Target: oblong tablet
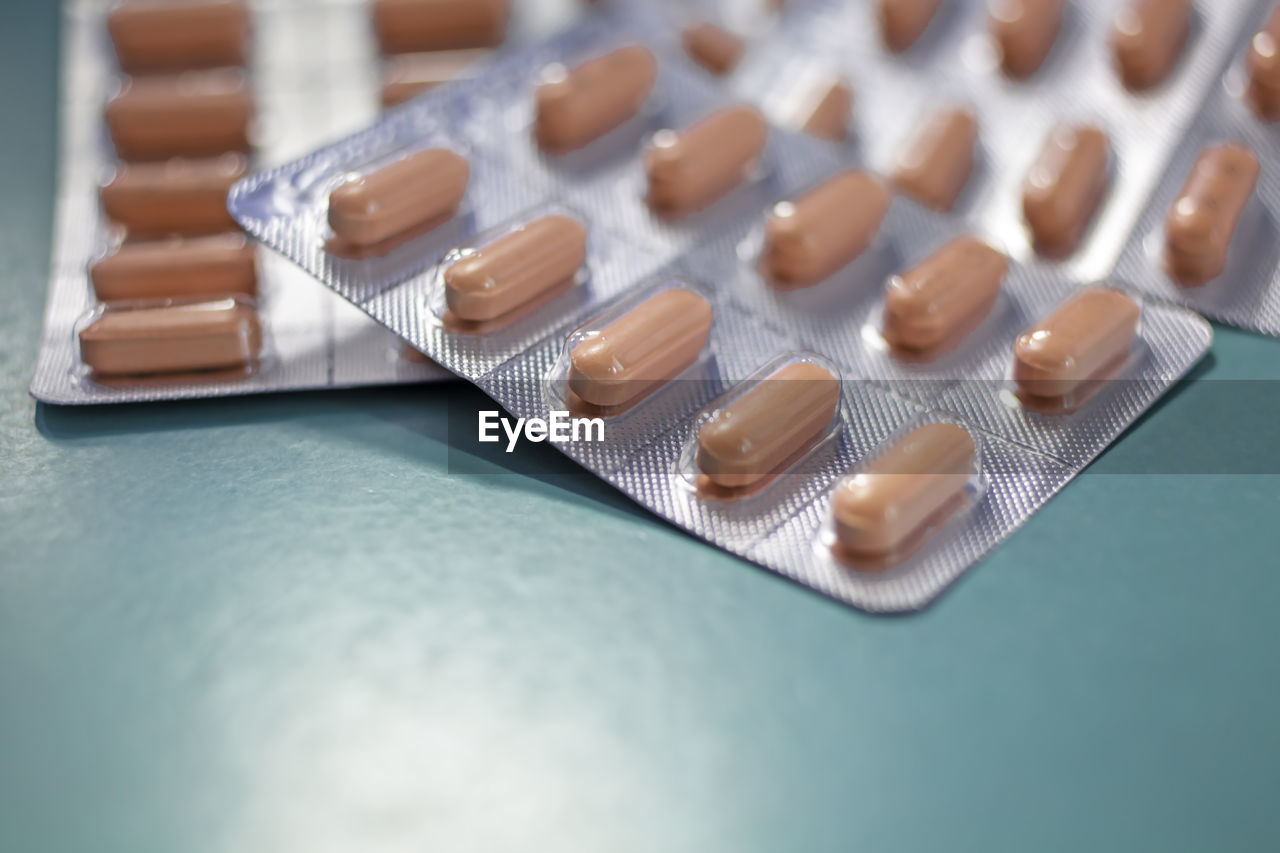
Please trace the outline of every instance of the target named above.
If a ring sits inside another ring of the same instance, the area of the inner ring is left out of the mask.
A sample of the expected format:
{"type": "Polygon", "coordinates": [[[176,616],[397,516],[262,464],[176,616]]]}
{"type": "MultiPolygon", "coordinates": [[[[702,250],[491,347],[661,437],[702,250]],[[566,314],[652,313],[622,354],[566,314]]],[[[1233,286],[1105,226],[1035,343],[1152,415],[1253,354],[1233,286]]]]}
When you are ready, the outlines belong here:
{"type": "Polygon", "coordinates": [[[465,321],[486,321],[499,317],[572,279],[585,261],[587,233],[583,225],[573,218],[558,213],[532,220],[448,266],[443,275],[447,307],[454,315],[465,321]]]}
{"type": "Polygon", "coordinates": [[[886,287],[882,334],[891,345],[911,350],[930,350],[952,341],[980,322],[992,308],[1008,270],[1008,257],[975,237],[963,236],[948,242],[907,273],[890,278],[886,287]]]}
{"type": "Polygon", "coordinates": [[[1254,192],[1260,172],[1259,162],[1251,150],[1243,145],[1231,143],[1207,148],[1201,153],[1166,218],[1165,267],[1178,283],[1188,286],[1200,285],[1219,276],[1225,270],[1232,241],[1240,219],[1254,192]]]}
{"type": "Polygon", "coordinates": [[[561,153],[583,147],[637,114],[651,93],[657,77],[658,65],[653,53],[643,46],[629,45],[589,60],[571,70],[555,65],[544,72],[545,81],[535,91],[535,137],[543,149],[553,153],[561,153]]]}
{"type": "Polygon", "coordinates": [[[889,192],[878,178],[862,170],[848,170],[838,173],[794,200],[775,204],[766,222],[762,262],[765,272],[777,283],[789,286],[801,286],[818,282],[852,261],[872,244],[887,213],[891,199],[889,192]]]}
{"type": "Polygon", "coordinates": [[[244,0],[129,0],[112,8],[106,18],[107,28],[122,70],[128,73],[146,73],[244,65],[247,55],[250,30],[250,13],[244,0]]]}
{"type": "Polygon", "coordinates": [[[957,107],[947,107],[934,112],[920,129],[898,162],[892,177],[893,186],[898,191],[933,209],[946,212],[952,209],[972,174],[978,137],[978,121],[969,110],[957,107]]]}
{"type": "Polygon", "coordinates": [[[1006,75],[1018,79],[1028,78],[1039,69],[1051,51],[1061,28],[1065,0],[993,0],[990,7],[990,30],[1000,52],[1001,67],[1006,75]]]}
{"type": "Polygon", "coordinates": [[[908,49],[921,37],[932,21],[941,5],[943,0],[877,0],[876,11],[882,38],[885,44],[891,51],[900,53],[908,49]]]}
{"type": "Polygon", "coordinates": [[[374,0],[372,7],[374,29],[383,52],[391,54],[460,48],[492,47],[501,43],[505,36],[509,15],[509,0],[374,0]]]}
{"type": "Polygon", "coordinates": [[[582,400],[593,405],[605,407],[621,406],[649,392],[658,385],[678,375],[696,361],[706,345],[713,318],[712,305],[700,295],[686,289],[671,289],[656,294],[598,330],[590,332],[570,353],[569,388],[582,400]]]}
{"type": "Polygon", "coordinates": [[[226,198],[233,185],[247,174],[247,160],[241,155],[227,155],[218,158],[197,160],[177,159],[152,163],[121,164],[100,191],[101,204],[106,215],[127,230],[131,238],[171,235],[198,235],[237,230],[237,226],[227,210],[226,198]]]}
{"type": "Polygon", "coordinates": [[[256,254],[252,245],[243,234],[225,234],[208,237],[149,242],[127,243],[91,266],[89,273],[94,292],[99,300],[107,302],[234,295],[256,296],[258,284],[256,254]]]}
{"type": "Polygon", "coordinates": [[[1120,292],[1107,288],[1093,288],[1081,292],[1062,304],[1037,324],[1019,335],[1015,343],[1013,377],[1023,393],[1040,398],[1055,398],[1067,396],[1083,382],[1100,376],[1111,366],[1120,363],[1127,357],[1140,317],[1139,305],[1120,292]]]}
{"type": "Polygon", "coordinates": [[[737,65],[745,51],[745,44],[742,38],[731,32],[710,22],[701,21],[685,26],[681,32],[681,43],[687,55],[697,64],[709,73],[720,76],[730,73],[737,65]]]}
{"type": "Polygon", "coordinates": [[[909,433],[868,464],[866,468],[841,482],[833,495],[831,509],[837,541],[844,551],[856,556],[879,557],[893,554],[954,505],[974,475],[976,446],[970,433],[956,424],[937,422],[920,427],[909,433]]]}
{"type": "Polygon", "coordinates": [[[1280,120],[1280,6],[1276,6],[1263,28],[1251,39],[1246,57],[1246,64],[1249,80],[1246,92],[1246,100],[1260,119],[1269,122],[1280,120]]]}
{"type": "Polygon", "coordinates": [[[245,75],[238,71],[219,70],[190,72],[164,77],[129,78],[106,106],[104,116],[110,136],[120,158],[126,160],[154,160],[177,156],[198,157],[246,151],[250,148],[250,128],[254,113],[253,99],[245,75]]]}
{"type": "Polygon", "coordinates": [[[366,247],[377,244],[415,228],[451,216],[463,199],[469,179],[470,169],[466,158],[448,149],[434,148],[419,151],[401,158],[368,173],[351,178],[332,191],[329,196],[328,221],[335,235],[354,246],[366,247]]]}
{"type": "Polygon", "coordinates": [[[79,332],[81,361],[101,377],[234,369],[252,366],[260,354],[262,342],[260,322],[254,308],[235,299],[210,301],[162,307],[108,310],[79,332]]]}
{"type": "Polygon", "coordinates": [[[813,137],[839,142],[847,137],[853,109],[853,91],[842,78],[820,80],[803,95],[794,111],[794,126],[813,137]]]}
{"type": "Polygon", "coordinates": [[[696,466],[715,485],[730,489],[744,489],[756,483],[808,448],[824,434],[835,416],[840,392],[840,381],[824,368],[808,362],[794,362],[777,370],[729,405],[717,412],[698,430],[696,466]]]}
{"type": "Polygon", "coordinates": [[[1048,256],[1064,256],[1075,250],[1099,206],[1109,183],[1109,140],[1104,132],[1092,126],[1059,126],[1052,131],[1025,180],[1023,191],[1023,212],[1037,251],[1048,256]]]}
{"type": "Polygon", "coordinates": [[[644,155],[644,165],[648,179],[648,202],[655,211],[667,215],[677,215],[702,208],[726,194],[743,181],[755,166],[764,150],[768,134],[768,125],[757,109],[747,106],[733,106],[716,111],[680,132],[665,130],[658,132],[644,155]]]}
{"type": "Polygon", "coordinates": [[[491,51],[480,49],[405,54],[389,57],[383,65],[380,84],[380,100],[382,108],[388,108],[405,102],[441,84],[462,76],[471,65],[489,56],[491,51]]]}
{"type": "Polygon", "coordinates": [[[1111,29],[1111,44],[1116,66],[1124,85],[1133,90],[1147,89],[1162,83],[1174,68],[1185,47],[1190,28],[1191,0],[1132,0],[1114,16],[1111,29]]]}

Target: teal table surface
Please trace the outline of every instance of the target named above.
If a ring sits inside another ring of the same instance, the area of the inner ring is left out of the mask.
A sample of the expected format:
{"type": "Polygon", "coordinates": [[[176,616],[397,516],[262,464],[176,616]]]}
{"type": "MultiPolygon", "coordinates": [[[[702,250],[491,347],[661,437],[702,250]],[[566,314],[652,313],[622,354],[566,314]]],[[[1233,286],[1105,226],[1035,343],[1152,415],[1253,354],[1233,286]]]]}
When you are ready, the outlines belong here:
{"type": "Polygon", "coordinates": [[[0,35],[4,106],[0,265],[0,850],[27,853],[501,850],[612,851],[1179,851],[1280,849],[1280,402],[1280,342],[1218,327],[1213,356],[1174,394],[940,601],[920,615],[878,619],[846,608],[710,548],[646,514],[545,447],[478,459],[449,445],[449,423],[471,423],[484,398],[461,386],[431,386],[76,410],[39,406],[27,396],[46,284],[56,140],[56,3],[5,0],[0,35]]]}

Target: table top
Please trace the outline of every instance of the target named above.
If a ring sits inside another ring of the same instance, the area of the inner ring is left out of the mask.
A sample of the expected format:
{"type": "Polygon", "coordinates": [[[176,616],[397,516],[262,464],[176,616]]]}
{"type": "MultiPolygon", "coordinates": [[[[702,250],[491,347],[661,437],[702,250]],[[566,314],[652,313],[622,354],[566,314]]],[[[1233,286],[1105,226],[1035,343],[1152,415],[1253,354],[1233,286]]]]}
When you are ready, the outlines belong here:
{"type": "Polygon", "coordinates": [[[465,386],[426,386],[75,410],[37,405],[27,396],[46,284],[54,171],[57,6],[45,0],[13,0],[0,29],[5,124],[0,222],[0,632],[0,850],[43,851],[658,850],[1275,850],[1280,843],[1280,561],[1279,342],[1217,327],[1213,357],[1009,541],[922,615],[867,617],[714,550],[648,515],[543,445],[478,459],[449,446],[450,423],[471,425],[484,397],[465,386]]]}

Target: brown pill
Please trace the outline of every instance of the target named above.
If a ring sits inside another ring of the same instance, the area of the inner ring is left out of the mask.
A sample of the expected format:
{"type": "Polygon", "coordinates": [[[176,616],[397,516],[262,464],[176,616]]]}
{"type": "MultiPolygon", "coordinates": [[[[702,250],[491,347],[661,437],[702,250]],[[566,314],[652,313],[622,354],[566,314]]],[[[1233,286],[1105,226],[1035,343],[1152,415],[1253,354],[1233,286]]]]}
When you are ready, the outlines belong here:
{"type": "Polygon", "coordinates": [[[840,79],[827,79],[815,84],[800,102],[795,124],[804,132],[817,138],[838,142],[847,138],[853,107],[853,92],[847,83],[840,79]]]}
{"type": "Polygon", "coordinates": [[[702,208],[726,194],[742,182],[755,166],[764,150],[768,134],[768,125],[757,109],[747,106],[722,108],[680,132],[664,130],[656,134],[643,159],[648,179],[648,202],[654,210],[665,215],[675,216],[702,208]]]}
{"type": "Polygon", "coordinates": [[[1134,90],[1148,89],[1163,82],[1176,65],[1186,43],[1190,27],[1191,0],[1131,0],[1113,19],[1111,31],[1111,44],[1117,69],[1125,86],[1134,90]]]}
{"type": "Polygon", "coordinates": [[[655,57],[647,48],[631,44],[587,61],[571,70],[554,65],[545,72],[546,79],[537,89],[535,95],[535,136],[541,147],[549,152],[565,152],[583,147],[636,115],[650,95],[657,77],[658,67],[655,57]]]}
{"type": "Polygon", "coordinates": [[[697,468],[715,485],[730,489],[740,489],[752,486],[804,451],[825,433],[836,414],[840,388],[839,380],[824,368],[806,361],[787,365],[770,375],[725,408],[719,411],[699,430],[696,457],[697,468]]]}
{"type": "Polygon", "coordinates": [[[942,4],[942,0],[877,0],[876,10],[882,37],[887,47],[894,52],[900,53],[908,49],[923,35],[942,4]]]}
{"type": "Polygon", "coordinates": [[[225,234],[208,237],[151,242],[127,243],[91,266],[90,277],[96,297],[103,302],[229,295],[255,296],[257,292],[257,267],[255,250],[242,234],[225,234]]]}
{"type": "Polygon", "coordinates": [[[434,148],[415,152],[368,173],[349,179],[329,194],[328,221],[335,235],[351,245],[365,247],[377,244],[415,228],[451,216],[463,199],[469,179],[469,166],[466,159],[451,150],[434,148]]]}
{"type": "Polygon", "coordinates": [[[100,190],[101,203],[106,216],[127,229],[130,238],[170,235],[200,235],[234,230],[238,227],[228,212],[226,199],[233,185],[247,174],[247,160],[241,155],[227,155],[218,158],[201,160],[174,160],[152,163],[124,164],[117,168],[113,177],[100,190]]]}
{"type": "Polygon", "coordinates": [[[1254,192],[1260,172],[1259,162],[1250,149],[1240,144],[1225,144],[1205,149],[1199,157],[1166,218],[1165,266],[1172,277],[1185,286],[1197,286],[1217,277],[1225,270],[1231,244],[1240,219],[1254,192]]]}
{"type": "Polygon", "coordinates": [[[1022,392],[1037,398],[1056,398],[1068,395],[1084,382],[1102,376],[1108,368],[1121,362],[1127,357],[1140,317],[1140,308],[1134,301],[1120,292],[1107,288],[1093,288],[1079,293],[1058,307],[1041,321],[1018,336],[1015,344],[1013,376],[1022,392]]]}
{"type": "Polygon", "coordinates": [[[261,353],[262,337],[258,316],[252,307],[229,298],[219,300],[164,307],[108,310],[79,333],[81,360],[96,374],[102,377],[231,369],[251,366],[261,353]]]}
{"type": "Polygon", "coordinates": [[[766,273],[778,284],[789,286],[805,286],[824,279],[861,255],[873,242],[890,205],[890,194],[878,178],[861,170],[849,170],[838,173],[794,200],[776,204],[766,222],[762,263],[766,273]]]}
{"type": "Polygon", "coordinates": [[[1028,78],[1039,69],[1051,51],[1061,27],[1065,0],[992,0],[990,8],[990,28],[1001,54],[1001,66],[1006,75],[1016,79],[1028,78]]]}
{"type": "Polygon", "coordinates": [[[374,27],[383,52],[391,54],[463,48],[493,47],[501,43],[505,36],[509,13],[509,0],[373,0],[372,8],[374,27]]]}
{"type": "Polygon", "coordinates": [[[962,108],[944,108],[931,115],[898,162],[891,180],[896,190],[935,210],[947,212],[953,208],[969,179],[973,170],[978,133],[978,122],[971,112],[962,108]]]}
{"type": "Polygon", "coordinates": [[[892,346],[918,351],[931,350],[955,339],[986,317],[995,302],[1008,269],[1008,258],[1003,254],[975,237],[963,236],[950,241],[904,275],[891,277],[886,288],[882,334],[892,346]]]}
{"type": "Polygon", "coordinates": [[[1258,117],[1267,122],[1280,121],[1280,6],[1276,6],[1263,28],[1251,39],[1246,58],[1246,66],[1249,78],[1246,94],[1246,99],[1258,117]]]}
{"type": "Polygon", "coordinates": [[[387,108],[401,104],[437,86],[462,76],[469,67],[490,55],[488,50],[475,49],[431,52],[399,55],[388,58],[383,67],[380,86],[381,106],[387,108]]]}
{"type": "Polygon", "coordinates": [[[719,76],[727,75],[737,66],[745,50],[745,43],[739,36],[721,27],[709,22],[702,21],[688,25],[681,31],[681,41],[686,54],[697,64],[710,73],[719,76]]]}
{"type": "Polygon", "coordinates": [[[706,345],[713,318],[712,306],[699,294],[683,289],[672,289],[656,294],[597,331],[592,332],[572,349],[570,356],[569,389],[582,400],[595,406],[610,407],[624,405],[678,375],[696,361],[706,345]]]}
{"type": "Polygon", "coordinates": [[[194,71],[168,77],[130,78],[105,107],[105,121],[118,155],[122,160],[154,160],[177,156],[201,157],[248,150],[250,127],[254,114],[253,99],[244,74],[238,71],[194,71]]]}
{"type": "Polygon", "coordinates": [[[1090,126],[1059,126],[1052,131],[1025,180],[1023,192],[1023,211],[1037,250],[1046,256],[1064,256],[1074,251],[1097,210],[1109,183],[1108,165],[1109,141],[1104,131],[1090,126]]]}
{"type": "Polygon", "coordinates": [[[837,487],[832,500],[832,514],[837,541],[844,552],[861,557],[882,557],[898,551],[955,505],[974,474],[975,443],[968,431],[954,424],[940,422],[919,427],[908,434],[867,465],[866,469],[846,479],[837,487]]]}
{"type": "Polygon", "coordinates": [[[553,214],[529,222],[453,263],[443,272],[447,307],[457,317],[466,321],[486,321],[499,317],[572,280],[585,261],[587,233],[582,224],[568,216],[553,214]]]}
{"type": "Polygon", "coordinates": [[[129,0],[111,9],[106,18],[107,28],[121,67],[126,73],[147,73],[243,65],[246,59],[250,28],[250,14],[246,3],[241,0],[129,0]]]}

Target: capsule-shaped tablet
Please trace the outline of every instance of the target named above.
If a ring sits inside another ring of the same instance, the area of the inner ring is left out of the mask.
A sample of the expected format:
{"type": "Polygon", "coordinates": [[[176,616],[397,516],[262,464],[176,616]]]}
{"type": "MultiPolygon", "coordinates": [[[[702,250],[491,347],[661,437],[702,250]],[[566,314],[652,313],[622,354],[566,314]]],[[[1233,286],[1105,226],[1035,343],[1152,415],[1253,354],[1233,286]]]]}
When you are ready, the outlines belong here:
{"type": "Polygon", "coordinates": [[[582,400],[595,406],[612,407],[624,405],[648,393],[657,386],[678,375],[696,361],[706,345],[713,318],[712,305],[700,295],[686,289],[670,289],[654,295],[598,330],[592,331],[570,351],[569,389],[582,400]]]}
{"type": "Polygon", "coordinates": [[[824,368],[808,362],[793,362],[774,372],[725,408],[717,412],[698,430],[696,466],[714,485],[729,489],[745,489],[757,483],[812,446],[827,430],[836,414],[840,389],[839,380],[824,368]]]}
{"type": "Polygon", "coordinates": [[[973,172],[978,132],[977,120],[971,112],[962,108],[943,108],[932,114],[900,158],[892,177],[893,186],[898,191],[933,209],[946,212],[953,208],[973,172]]]}
{"type": "Polygon", "coordinates": [[[250,29],[250,13],[244,0],[128,0],[111,9],[106,18],[107,28],[122,70],[128,73],[149,73],[244,65],[247,54],[250,29]]]}
{"type": "Polygon", "coordinates": [[[462,76],[469,67],[490,55],[490,50],[475,49],[431,52],[399,55],[390,57],[384,64],[381,76],[380,101],[384,109],[401,104],[437,86],[462,76]]]}
{"type": "Polygon", "coordinates": [[[700,21],[685,26],[681,33],[682,46],[691,60],[710,73],[719,76],[727,75],[736,67],[745,51],[745,43],[741,37],[721,27],[707,21],[700,21]]]}
{"type": "Polygon", "coordinates": [[[391,54],[464,48],[494,47],[500,44],[505,36],[509,15],[509,0],[373,0],[372,7],[374,29],[383,52],[391,54]]]}
{"type": "Polygon", "coordinates": [[[227,155],[218,158],[199,160],[176,159],[162,162],[119,165],[110,180],[100,189],[100,199],[104,212],[109,218],[125,228],[131,238],[171,235],[201,235],[236,230],[237,226],[228,211],[226,199],[233,185],[247,174],[247,160],[241,155],[227,155]]]}
{"type": "Polygon", "coordinates": [[[1050,53],[1061,29],[1065,0],[992,0],[990,7],[990,29],[1000,53],[1001,66],[1005,74],[1016,79],[1026,79],[1038,70],[1050,53]]]}
{"type": "Polygon", "coordinates": [[[455,316],[466,321],[487,321],[501,316],[572,280],[585,261],[587,233],[582,224],[568,215],[551,214],[532,221],[477,249],[449,266],[444,273],[446,305],[455,316]]]}
{"type": "Polygon", "coordinates": [[[1243,145],[1231,143],[1206,148],[1199,157],[1166,218],[1165,268],[1180,285],[1191,286],[1203,284],[1221,275],[1227,264],[1230,247],[1240,219],[1254,192],[1260,173],[1259,162],[1251,150],[1243,145]]]}
{"type": "Polygon", "coordinates": [[[827,277],[855,259],[872,244],[887,213],[891,200],[889,192],[878,178],[864,171],[848,169],[833,176],[794,200],[775,204],[766,222],[762,263],[765,272],[775,283],[785,286],[802,286],[815,283],[827,277]]]}
{"type": "Polygon", "coordinates": [[[95,295],[104,302],[240,295],[252,298],[257,294],[257,264],[254,248],[242,234],[225,234],[208,237],[176,239],[166,241],[127,243],[92,265],[89,272],[95,295]]]}
{"type": "Polygon", "coordinates": [[[914,351],[928,351],[952,342],[979,323],[991,311],[1008,270],[1007,256],[972,236],[962,236],[948,242],[904,275],[891,277],[887,283],[883,317],[883,336],[892,346],[914,351]]]}
{"type": "Polygon", "coordinates": [[[1246,67],[1249,77],[1246,93],[1246,100],[1260,119],[1269,122],[1280,120],[1280,6],[1276,6],[1263,28],[1254,35],[1250,42],[1246,57],[1246,67]]]}
{"type": "Polygon", "coordinates": [[[943,522],[949,510],[954,510],[974,475],[976,447],[970,432],[952,423],[936,422],[914,429],[868,464],[864,470],[843,480],[833,494],[831,508],[837,542],[844,552],[857,557],[885,557],[900,551],[933,524],[943,522]]]}
{"type": "Polygon", "coordinates": [[[1090,126],[1059,126],[1052,131],[1025,180],[1023,192],[1023,211],[1037,251],[1046,256],[1061,257],[1074,251],[1097,210],[1109,183],[1109,143],[1105,132],[1090,126]]]}
{"type": "Polygon", "coordinates": [[[818,82],[802,97],[795,111],[793,125],[811,136],[837,142],[844,140],[847,136],[853,108],[853,91],[844,80],[827,78],[818,82]]]}
{"type": "Polygon", "coordinates": [[[465,194],[470,172],[467,159],[448,149],[433,148],[418,151],[365,174],[350,178],[329,194],[328,223],[337,237],[353,246],[370,247],[411,230],[453,215],[465,194]]]}
{"type": "Polygon", "coordinates": [[[535,92],[535,137],[543,149],[553,153],[560,153],[581,148],[635,116],[649,97],[657,78],[658,64],[652,52],[642,46],[630,45],[589,60],[571,70],[554,65],[544,73],[544,81],[535,92]]]}
{"type": "Polygon", "coordinates": [[[882,38],[886,46],[893,52],[900,53],[911,47],[925,32],[942,4],[942,0],[877,0],[876,10],[882,38]]]}
{"type": "Polygon", "coordinates": [[[676,216],[703,208],[738,186],[752,171],[763,153],[768,135],[768,125],[757,109],[747,106],[733,106],[716,111],[681,132],[663,130],[656,134],[643,159],[648,179],[648,200],[651,208],[663,215],[676,216]]]}
{"type": "Polygon", "coordinates": [[[1041,321],[1018,336],[1015,344],[1013,377],[1023,393],[1036,398],[1060,398],[1070,394],[1086,381],[1102,377],[1109,368],[1123,362],[1128,356],[1140,317],[1139,305],[1124,294],[1110,288],[1092,288],[1081,292],[1059,306],[1041,321]]]}
{"type": "Polygon", "coordinates": [[[167,77],[130,78],[105,107],[105,121],[118,156],[124,160],[155,160],[178,156],[201,157],[248,150],[250,146],[250,128],[254,113],[253,100],[245,75],[238,71],[194,71],[167,77]]]}
{"type": "Polygon", "coordinates": [[[1111,30],[1111,44],[1117,70],[1124,85],[1133,90],[1144,90],[1158,85],[1166,79],[1176,65],[1186,44],[1190,27],[1191,0],[1131,0],[1114,17],[1111,30]]]}
{"type": "Polygon", "coordinates": [[[255,363],[261,351],[262,337],[258,315],[252,307],[237,300],[227,299],[151,308],[110,309],[79,332],[81,360],[96,376],[105,377],[247,368],[255,363]]]}

